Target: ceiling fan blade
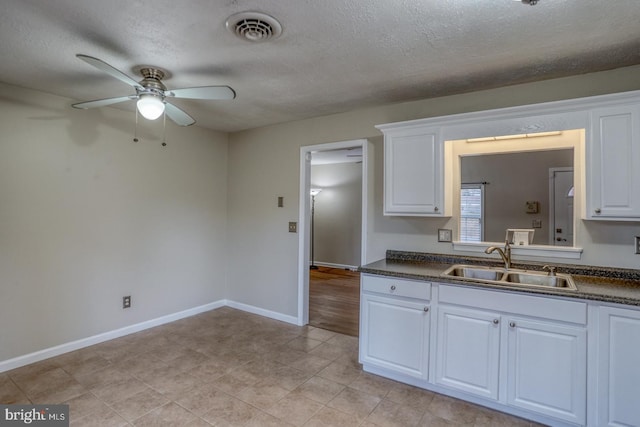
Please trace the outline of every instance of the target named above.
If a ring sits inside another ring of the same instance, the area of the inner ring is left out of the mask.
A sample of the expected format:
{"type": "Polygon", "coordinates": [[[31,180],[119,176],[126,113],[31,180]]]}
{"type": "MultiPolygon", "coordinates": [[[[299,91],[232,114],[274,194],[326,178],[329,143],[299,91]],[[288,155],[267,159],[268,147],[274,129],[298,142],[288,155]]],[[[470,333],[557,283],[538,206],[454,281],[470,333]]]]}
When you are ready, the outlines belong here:
{"type": "Polygon", "coordinates": [[[72,107],[80,109],[87,109],[101,107],[132,100],[137,98],[137,95],[131,95],[129,96],[117,97],[83,102],[72,104],[72,107]]]}
{"type": "Polygon", "coordinates": [[[136,81],[122,72],[103,61],[99,59],[89,56],[81,54],[75,55],[80,59],[100,70],[123,82],[128,84],[136,88],[144,88],[136,81]]]}
{"type": "Polygon", "coordinates": [[[234,99],[236,95],[235,91],[231,88],[227,86],[205,86],[201,87],[194,87],[170,90],[165,92],[165,96],[180,98],[210,100],[223,100],[234,99]]]}
{"type": "Polygon", "coordinates": [[[181,126],[189,126],[195,123],[194,119],[181,109],[171,103],[165,102],[165,112],[169,118],[177,124],[181,126]]]}

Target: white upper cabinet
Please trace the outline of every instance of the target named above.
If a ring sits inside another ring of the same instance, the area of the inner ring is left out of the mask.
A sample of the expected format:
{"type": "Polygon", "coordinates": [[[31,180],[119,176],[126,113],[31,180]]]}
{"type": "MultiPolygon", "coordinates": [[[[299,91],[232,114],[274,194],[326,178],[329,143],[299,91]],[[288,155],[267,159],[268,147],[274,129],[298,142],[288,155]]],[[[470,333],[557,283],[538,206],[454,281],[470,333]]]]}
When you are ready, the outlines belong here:
{"type": "Polygon", "coordinates": [[[428,118],[375,126],[384,133],[384,215],[446,217],[452,215],[453,182],[451,174],[454,159],[446,156],[444,146],[446,141],[583,129],[585,130],[584,153],[580,147],[579,164],[575,165],[580,185],[587,185],[581,193],[579,211],[584,219],[597,220],[640,221],[640,123],[640,90],[585,98],[428,118]]]}
{"type": "Polygon", "coordinates": [[[442,142],[439,128],[435,127],[409,126],[411,127],[381,128],[384,134],[384,215],[422,216],[433,216],[440,217],[446,215],[444,207],[444,199],[443,166],[444,160],[442,142]]]}
{"type": "Polygon", "coordinates": [[[588,149],[587,186],[587,219],[616,220],[640,220],[640,103],[631,103],[624,105],[603,107],[591,110],[591,139],[588,149]]]}

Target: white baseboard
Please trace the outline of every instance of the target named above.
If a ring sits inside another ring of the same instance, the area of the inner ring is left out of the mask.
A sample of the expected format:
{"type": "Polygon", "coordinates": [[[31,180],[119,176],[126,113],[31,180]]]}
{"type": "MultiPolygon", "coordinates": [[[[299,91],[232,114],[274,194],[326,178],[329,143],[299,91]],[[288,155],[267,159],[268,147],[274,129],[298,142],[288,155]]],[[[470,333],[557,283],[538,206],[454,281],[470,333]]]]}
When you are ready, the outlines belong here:
{"type": "Polygon", "coordinates": [[[299,325],[298,318],[280,313],[249,305],[233,301],[227,300],[226,305],[232,308],[238,309],[247,312],[259,315],[273,319],[296,325],[299,325]]]}
{"type": "Polygon", "coordinates": [[[182,311],[121,328],[67,343],[45,349],[3,361],[0,361],[0,373],[76,350],[137,332],[184,318],[193,316],[208,311],[225,306],[227,301],[225,299],[214,302],[182,311]]]}
{"type": "Polygon", "coordinates": [[[358,266],[349,265],[332,263],[318,261],[314,261],[315,266],[321,266],[333,268],[337,268],[350,270],[355,271],[358,269],[358,266]]]}
{"type": "Polygon", "coordinates": [[[141,331],[147,329],[199,314],[225,306],[292,324],[300,325],[296,317],[229,300],[221,300],[182,311],[103,333],[45,349],[3,361],[0,361],[0,373],[76,350],[141,331]]]}

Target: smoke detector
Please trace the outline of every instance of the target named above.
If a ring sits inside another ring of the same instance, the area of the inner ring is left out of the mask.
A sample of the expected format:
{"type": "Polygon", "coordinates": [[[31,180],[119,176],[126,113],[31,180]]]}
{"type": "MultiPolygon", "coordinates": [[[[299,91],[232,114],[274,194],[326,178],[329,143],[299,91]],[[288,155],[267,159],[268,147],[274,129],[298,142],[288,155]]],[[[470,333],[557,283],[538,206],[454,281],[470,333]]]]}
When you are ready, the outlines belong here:
{"type": "Polygon", "coordinates": [[[260,12],[242,12],[233,15],[228,18],[225,24],[227,29],[243,40],[251,42],[261,42],[277,38],[282,32],[282,28],[280,24],[275,18],[260,12]]]}

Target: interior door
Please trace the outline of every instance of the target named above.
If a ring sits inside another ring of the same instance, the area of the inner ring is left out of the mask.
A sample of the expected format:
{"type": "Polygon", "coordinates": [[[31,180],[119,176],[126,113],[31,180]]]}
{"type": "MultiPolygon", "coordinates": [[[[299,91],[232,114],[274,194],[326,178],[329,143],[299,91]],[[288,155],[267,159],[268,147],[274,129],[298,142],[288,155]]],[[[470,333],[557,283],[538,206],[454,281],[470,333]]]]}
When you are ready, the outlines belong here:
{"type": "Polygon", "coordinates": [[[574,236],[574,226],[573,222],[574,204],[574,173],[573,168],[552,168],[550,171],[550,221],[552,244],[558,246],[573,246],[574,236]]]}

